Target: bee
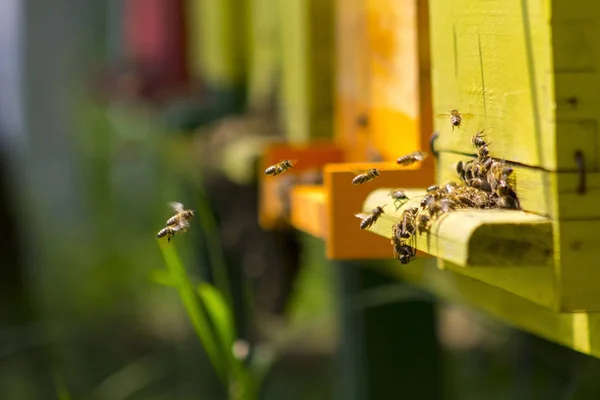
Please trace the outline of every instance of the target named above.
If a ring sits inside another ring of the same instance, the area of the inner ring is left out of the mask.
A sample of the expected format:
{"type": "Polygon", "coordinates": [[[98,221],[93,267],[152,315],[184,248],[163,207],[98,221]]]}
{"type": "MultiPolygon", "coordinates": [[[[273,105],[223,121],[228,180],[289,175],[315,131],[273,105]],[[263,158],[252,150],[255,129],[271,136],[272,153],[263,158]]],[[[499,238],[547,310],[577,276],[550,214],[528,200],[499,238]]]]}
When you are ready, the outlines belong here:
{"type": "Polygon", "coordinates": [[[474,162],[475,161],[471,160],[464,163],[461,161],[458,162],[456,166],[456,170],[459,175],[464,182],[467,182],[473,178],[473,168],[474,162]]]}
{"type": "Polygon", "coordinates": [[[394,257],[399,260],[401,264],[405,265],[409,263],[416,255],[416,249],[408,245],[402,241],[392,239],[393,248],[394,252],[394,257]]]}
{"type": "Polygon", "coordinates": [[[420,203],[420,206],[424,209],[428,207],[429,205],[435,201],[435,196],[434,198],[433,194],[428,194],[424,196],[420,203]]]}
{"type": "Polygon", "coordinates": [[[156,237],[161,238],[167,236],[168,242],[170,243],[171,238],[180,232],[186,232],[188,227],[191,226],[187,220],[181,220],[175,224],[167,226],[158,232],[156,237]]]}
{"type": "Polygon", "coordinates": [[[379,218],[384,212],[383,208],[385,205],[383,206],[378,206],[374,209],[368,214],[360,213],[362,214],[355,214],[355,216],[361,218],[360,229],[366,229],[372,226],[379,218]]]}
{"type": "Polygon", "coordinates": [[[428,215],[424,214],[420,214],[417,221],[417,229],[420,235],[424,232],[429,230],[430,226],[431,219],[428,215]]]}
{"type": "Polygon", "coordinates": [[[374,168],[359,174],[354,177],[352,181],[352,184],[357,185],[367,183],[380,176],[380,170],[375,168],[374,168]]]}
{"type": "Polygon", "coordinates": [[[490,172],[487,176],[487,180],[490,185],[492,189],[496,190],[497,186],[503,182],[509,185],[512,185],[512,181],[511,176],[513,172],[513,168],[511,166],[507,165],[502,162],[495,162],[491,164],[490,172]]]}
{"type": "Polygon", "coordinates": [[[462,114],[460,113],[458,109],[452,109],[447,113],[437,114],[436,117],[442,117],[449,118],[451,123],[452,129],[453,132],[455,128],[459,128],[461,126],[463,119],[471,116],[473,115],[468,113],[462,114]]]}
{"type": "Polygon", "coordinates": [[[492,192],[492,190],[491,186],[487,181],[480,178],[473,178],[467,182],[472,187],[482,190],[486,192],[492,192]]]}
{"type": "Polygon", "coordinates": [[[478,156],[480,160],[484,160],[488,158],[490,153],[487,145],[485,145],[478,148],[478,156]]]}
{"type": "Polygon", "coordinates": [[[169,202],[170,207],[177,213],[166,221],[165,226],[170,226],[179,224],[182,221],[186,221],[192,219],[194,216],[194,210],[185,210],[183,204],[176,202],[169,202]]]}
{"type": "Polygon", "coordinates": [[[451,181],[444,186],[444,191],[445,189],[446,193],[451,194],[455,192],[458,188],[459,187],[457,183],[452,181],[451,181]]]}
{"type": "Polygon", "coordinates": [[[431,185],[433,186],[429,186],[426,191],[429,193],[430,192],[434,192],[439,190],[439,186],[437,185],[431,185]]]}
{"type": "Polygon", "coordinates": [[[517,197],[509,196],[498,196],[495,201],[495,203],[496,207],[504,209],[508,209],[517,210],[521,209],[520,203],[517,197]]]}
{"type": "Polygon", "coordinates": [[[276,176],[288,170],[289,169],[293,168],[293,165],[297,162],[294,160],[284,160],[274,165],[268,167],[265,171],[265,175],[274,176],[276,176]]]}
{"type": "Polygon", "coordinates": [[[431,217],[436,217],[442,214],[447,213],[456,209],[456,204],[448,198],[444,198],[440,200],[430,204],[429,207],[429,212],[431,217]]]}
{"type": "Polygon", "coordinates": [[[410,199],[408,197],[403,190],[398,189],[394,189],[389,192],[389,196],[395,201],[406,201],[410,199]]]}
{"type": "Polygon", "coordinates": [[[415,207],[410,207],[412,208],[405,209],[402,215],[402,222],[400,232],[400,236],[405,239],[410,238],[415,233],[416,229],[416,223],[415,225],[417,215],[419,210],[415,207]]]}
{"type": "Polygon", "coordinates": [[[423,161],[427,156],[427,153],[419,151],[416,151],[405,155],[398,158],[396,162],[399,165],[404,166],[408,166],[413,164],[417,162],[423,161]]]}
{"type": "Polygon", "coordinates": [[[474,147],[479,148],[485,146],[486,146],[489,144],[482,138],[486,135],[483,135],[484,130],[483,130],[479,132],[474,136],[473,135],[471,142],[474,147]]]}
{"type": "Polygon", "coordinates": [[[408,196],[407,196],[403,190],[398,189],[394,189],[389,192],[389,196],[393,199],[394,203],[396,206],[396,210],[405,202],[409,200],[408,196]]]}

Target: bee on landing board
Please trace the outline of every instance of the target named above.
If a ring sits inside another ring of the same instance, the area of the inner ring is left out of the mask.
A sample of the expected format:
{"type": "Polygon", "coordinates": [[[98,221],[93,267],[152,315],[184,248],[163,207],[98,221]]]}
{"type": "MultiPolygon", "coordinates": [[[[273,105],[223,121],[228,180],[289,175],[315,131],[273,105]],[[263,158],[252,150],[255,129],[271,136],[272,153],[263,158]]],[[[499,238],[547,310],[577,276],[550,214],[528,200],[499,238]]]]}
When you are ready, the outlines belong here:
{"type": "Polygon", "coordinates": [[[380,176],[380,169],[374,168],[367,171],[360,173],[353,178],[352,183],[352,184],[357,185],[367,183],[380,176]]]}
{"type": "Polygon", "coordinates": [[[405,155],[398,158],[396,162],[399,165],[404,166],[408,166],[413,164],[417,162],[423,161],[427,156],[427,153],[420,151],[416,151],[405,155]]]}
{"type": "Polygon", "coordinates": [[[360,229],[366,229],[372,226],[379,218],[384,212],[383,208],[385,205],[383,206],[378,206],[374,209],[370,213],[366,214],[365,213],[355,214],[356,217],[361,218],[360,229]]]}
{"type": "Polygon", "coordinates": [[[437,114],[436,117],[441,118],[441,117],[448,118],[449,118],[451,123],[452,128],[453,132],[455,128],[460,128],[461,125],[464,118],[467,118],[472,116],[473,115],[469,113],[461,114],[458,109],[452,109],[447,113],[437,114]]]}
{"type": "Polygon", "coordinates": [[[282,161],[269,167],[265,170],[265,175],[274,176],[276,176],[288,170],[289,169],[293,168],[297,161],[295,160],[284,160],[282,161]]]}

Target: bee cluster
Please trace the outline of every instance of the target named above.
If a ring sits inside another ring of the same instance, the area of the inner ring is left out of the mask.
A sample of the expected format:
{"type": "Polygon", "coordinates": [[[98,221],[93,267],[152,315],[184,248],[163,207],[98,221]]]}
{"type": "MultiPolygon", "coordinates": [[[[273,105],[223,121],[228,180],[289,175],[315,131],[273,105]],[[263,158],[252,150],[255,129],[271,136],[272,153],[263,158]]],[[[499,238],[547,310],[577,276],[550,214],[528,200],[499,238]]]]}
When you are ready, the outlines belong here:
{"type": "MultiPolygon", "coordinates": [[[[422,198],[418,207],[407,207],[401,214],[400,221],[393,225],[391,244],[392,244],[395,258],[403,264],[407,264],[415,257],[416,251],[414,244],[417,234],[428,232],[433,222],[443,214],[460,209],[509,209],[516,210],[521,209],[519,200],[513,188],[513,168],[505,162],[495,160],[490,156],[489,145],[484,138],[483,132],[479,132],[473,137],[471,142],[477,151],[477,158],[466,162],[460,161],[457,165],[456,170],[462,183],[450,182],[442,186],[435,185],[428,188],[426,193],[422,198]]],[[[389,194],[397,205],[410,200],[402,190],[395,189],[389,194]]]]}

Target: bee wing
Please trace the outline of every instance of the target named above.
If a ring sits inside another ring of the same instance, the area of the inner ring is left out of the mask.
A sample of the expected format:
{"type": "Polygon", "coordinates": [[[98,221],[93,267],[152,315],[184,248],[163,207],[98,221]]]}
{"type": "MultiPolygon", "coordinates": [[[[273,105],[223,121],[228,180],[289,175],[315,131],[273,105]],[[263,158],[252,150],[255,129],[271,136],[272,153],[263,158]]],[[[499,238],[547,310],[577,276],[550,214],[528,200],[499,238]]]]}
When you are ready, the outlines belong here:
{"type": "Polygon", "coordinates": [[[447,118],[451,115],[448,113],[439,113],[441,114],[436,114],[435,117],[438,118],[447,118]]]}
{"type": "Polygon", "coordinates": [[[179,213],[184,211],[184,207],[182,203],[176,202],[170,202],[169,205],[175,212],[179,213]]]}
{"type": "Polygon", "coordinates": [[[354,217],[357,217],[361,219],[364,219],[370,216],[370,214],[366,213],[358,213],[354,215],[356,216],[354,217]]]}
{"type": "Polygon", "coordinates": [[[291,160],[287,160],[293,165],[291,166],[296,166],[296,164],[300,161],[296,159],[289,159],[291,160]]]}
{"type": "Polygon", "coordinates": [[[463,119],[467,118],[471,118],[475,116],[475,114],[469,113],[461,113],[461,116],[463,119]]]}

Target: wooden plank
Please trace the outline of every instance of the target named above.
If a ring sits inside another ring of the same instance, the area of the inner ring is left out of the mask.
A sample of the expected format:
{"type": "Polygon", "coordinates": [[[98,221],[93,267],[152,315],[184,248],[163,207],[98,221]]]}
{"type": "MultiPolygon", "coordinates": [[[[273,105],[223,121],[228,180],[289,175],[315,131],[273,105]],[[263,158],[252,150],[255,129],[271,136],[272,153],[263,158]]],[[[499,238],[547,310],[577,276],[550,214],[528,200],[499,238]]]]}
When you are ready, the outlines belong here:
{"type": "MultiPolygon", "coordinates": [[[[459,210],[445,214],[435,221],[431,227],[430,232],[416,237],[415,248],[463,267],[553,267],[552,223],[548,219],[521,211],[503,210],[459,210]]],[[[392,238],[392,225],[401,220],[402,212],[408,207],[418,206],[426,190],[405,190],[410,200],[397,209],[389,194],[391,188],[375,190],[367,197],[362,208],[363,212],[369,212],[377,206],[387,205],[385,214],[368,230],[381,236],[392,238]]]]}

